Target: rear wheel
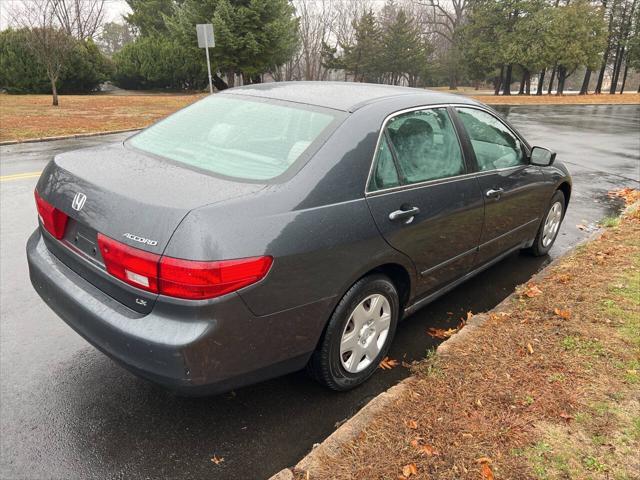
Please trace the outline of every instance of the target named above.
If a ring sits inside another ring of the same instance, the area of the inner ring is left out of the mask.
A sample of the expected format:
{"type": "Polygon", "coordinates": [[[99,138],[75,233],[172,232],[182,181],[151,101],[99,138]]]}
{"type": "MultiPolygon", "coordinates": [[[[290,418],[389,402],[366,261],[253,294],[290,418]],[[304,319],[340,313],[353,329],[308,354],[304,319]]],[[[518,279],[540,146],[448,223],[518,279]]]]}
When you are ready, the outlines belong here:
{"type": "Polygon", "coordinates": [[[565,211],[565,198],[563,192],[559,190],[556,191],[551,200],[550,205],[546,213],[544,220],[540,226],[536,237],[532,246],[528,251],[536,256],[546,255],[553,245],[557,236],[565,211]]]}
{"type": "Polygon", "coordinates": [[[308,365],[308,369],[314,378],[331,389],[342,391],[352,389],[367,380],[375,371],[380,361],[387,352],[395,333],[399,315],[399,303],[397,290],[391,280],[385,276],[376,274],[365,277],[352,286],[339,303],[331,317],[325,332],[308,365]]]}

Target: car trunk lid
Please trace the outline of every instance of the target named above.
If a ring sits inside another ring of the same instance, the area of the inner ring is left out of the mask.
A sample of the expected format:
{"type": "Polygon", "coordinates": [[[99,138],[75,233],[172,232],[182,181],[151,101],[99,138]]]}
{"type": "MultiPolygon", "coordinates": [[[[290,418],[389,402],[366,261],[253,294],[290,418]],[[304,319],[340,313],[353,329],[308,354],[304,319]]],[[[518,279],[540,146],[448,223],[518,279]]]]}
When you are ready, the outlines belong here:
{"type": "Polygon", "coordinates": [[[63,238],[58,241],[46,233],[44,237],[51,251],[76,272],[105,292],[138,312],[149,313],[157,295],[131,286],[109,275],[106,271],[97,240],[99,233],[126,245],[158,255],[162,254],[177,226],[192,209],[256,192],[265,186],[257,183],[242,183],[218,178],[200,171],[134,150],[121,143],[102,147],[68,152],[57,156],[46,167],[36,188],[42,198],[69,217],[63,238]]]}

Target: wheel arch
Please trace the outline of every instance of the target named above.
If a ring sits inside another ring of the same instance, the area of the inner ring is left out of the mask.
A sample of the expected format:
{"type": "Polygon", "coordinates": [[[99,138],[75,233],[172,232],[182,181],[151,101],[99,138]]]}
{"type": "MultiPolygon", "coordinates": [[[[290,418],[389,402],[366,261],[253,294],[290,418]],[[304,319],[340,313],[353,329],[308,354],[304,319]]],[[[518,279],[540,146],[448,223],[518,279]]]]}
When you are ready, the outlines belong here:
{"type": "Polygon", "coordinates": [[[560,183],[557,188],[556,190],[559,190],[563,192],[565,199],[565,212],[571,196],[571,186],[568,181],[563,181],[565,182],[560,183]]]}

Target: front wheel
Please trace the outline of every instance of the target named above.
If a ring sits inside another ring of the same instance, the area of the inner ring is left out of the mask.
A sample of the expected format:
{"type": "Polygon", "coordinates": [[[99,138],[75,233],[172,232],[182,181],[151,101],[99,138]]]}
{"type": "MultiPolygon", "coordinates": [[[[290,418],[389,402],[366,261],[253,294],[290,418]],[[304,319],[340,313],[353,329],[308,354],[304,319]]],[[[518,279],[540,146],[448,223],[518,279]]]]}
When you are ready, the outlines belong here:
{"type": "Polygon", "coordinates": [[[533,244],[529,250],[529,252],[536,256],[541,256],[546,255],[553,245],[557,236],[565,211],[565,198],[563,192],[559,190],[555,192],[552,198],[544,220],[540,226],[536,237],[533,244]]]}
{"type": "Polygon", "coordinates": [[[399,302],[397,290],[389,278],[383,275],[370,275],[356,282],[342,298],[331,317],[325,332],[308,365],[308,369],[315,379],[333,390],[344,391],[351,389],[365,382],[375,371],[379,363],[387,352],[394,336],[399,316],[399,302]]]}

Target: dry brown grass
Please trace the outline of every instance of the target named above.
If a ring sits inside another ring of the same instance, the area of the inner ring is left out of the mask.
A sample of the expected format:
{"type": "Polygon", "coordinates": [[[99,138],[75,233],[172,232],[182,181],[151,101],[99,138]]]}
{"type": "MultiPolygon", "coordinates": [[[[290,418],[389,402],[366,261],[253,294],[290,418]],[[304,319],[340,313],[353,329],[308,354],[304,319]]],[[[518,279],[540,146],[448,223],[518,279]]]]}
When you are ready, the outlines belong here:
{"type": "MultiPolygon", "coordinates": [[[[435,356],[415,365],[415,378],[410,385],[410,392],[376,419],[356,440],[345,446],[339,455],[323,458],[324,470],[309,478],[354,479],[403,479],[403,467],[415,464],[415,469],[404,468],[411,479],[528,479],[532,478],[595,479],[640,479],[640,396],[640,215],[636,213],[606,230],[600,238],[580,248],[551,269],[537,285],[520,286],[517,295],[463,341],[452,343],[446,354],[435,356]]],[[[305,478],[305,472],[297,472],[300,478],[305,478]]]]}
{"type": "Polygon", "coordinates": [[[60,96],[60,107],[51,106],[51,95],[11,95],[1,94],[0,99],[0,141],[13,140],[24,140],[45,137],[138,128],[142,128],[157,120],[198,99],[201,95],[66,95],[60,96]]]}
{"type": "Polygon", "coordinates": [[[604,104],[640,104],[640,94],[634,93],[619,95],[611,95],[605,94],[597,95],[593,94],[589,95],[564,95],[560,96],[554,95],[544,95],[540,96],[532,95],[513,95],[509,96],[481,95],[473,95],[472,93],[466,92],[471,97],[483,103],[493,105],[581,105],[604,104]]]}
{"type": "MultiPolygon", "coordinates": [[[[45,137],[129,129],[142,128],[163,117],[202,97],[201,95],[60,95],[60,107],[51,107],[51,95],[14,95],[0,94],[0,141],[17,140],[26,140],[45,137]]],[[[514,96],[472,95],[473,89],[459,90],[486,104],[520,105],[526,104],[640,104],[640,94],[610,95],[594,95],[582,96],[574,95],[514,96]]]]}

